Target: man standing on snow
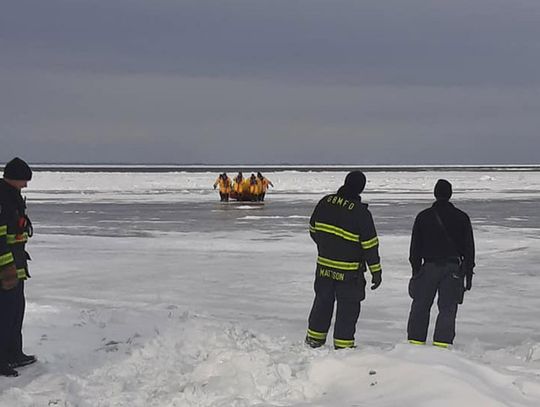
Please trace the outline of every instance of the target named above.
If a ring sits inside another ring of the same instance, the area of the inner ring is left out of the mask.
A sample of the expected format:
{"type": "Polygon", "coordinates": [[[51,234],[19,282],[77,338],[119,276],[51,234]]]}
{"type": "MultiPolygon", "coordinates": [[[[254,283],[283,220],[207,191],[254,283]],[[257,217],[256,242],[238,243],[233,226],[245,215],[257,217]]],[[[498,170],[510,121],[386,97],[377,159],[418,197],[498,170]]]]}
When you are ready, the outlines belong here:
{"type": "Polygon", "coordinates": [[[24,246],[32,233],[32,225],[26,213],[25,199],[21,196],[21,189],[26,187],[32,176],[32,172],[28,164],[19,158],[15,158],[5,165],[4,178],[0,180],[0,376],[18,376],[16,368],[36,362],[35,356],[24,354],[22,348],[22,328],[25,309],[24,282],[29,276],[27,262],[29,258],[24,246]]]}
{"type": "Polygon", "coordinates": [[[355,337],[356,325],[360,312],[360,305],[365,296],[365,288],[366,282],[364,274],[368,266],[372,276],[372,291],[382,283],[382,270],[378,250],[378,239],[372,217],[367,204],[363,204],[359,195],[366,185],[366,176],[360,171],[353,171],[346,176],[345,183],[335,194],[327,195],[319,201],[310,219],[310,235],[317,245],[318,251],[315,282],[315,298],[309,317],[309,324],[305,341],[309,346],[316,348],[325,344],[331,321],[335,302],[337,299],[337,307],[333,338],[335,349],[355,347],[355,337]]]}
{"type": "Polygon", "coordinates": [[[475,250],[472,226],[468,215],[454,206],[449,200],[452,194],[452,186],[448,181],[440,179],[433,190],[436,200],[431,207],[419,213],[413,227],[410,249],[410,262],[412,266],[412,277],[409,283],[409,294],[413,300],[408,321],[408,341],[413,344],[425,344],[426,340],[430,316],[430,310],[437,293],[439,311],[434,332],[433,345],[446,348],[452,344],[455,336],[455,322],[458,306],[463,300],[464,290],[471,290],[473,274],[475,250]]]}

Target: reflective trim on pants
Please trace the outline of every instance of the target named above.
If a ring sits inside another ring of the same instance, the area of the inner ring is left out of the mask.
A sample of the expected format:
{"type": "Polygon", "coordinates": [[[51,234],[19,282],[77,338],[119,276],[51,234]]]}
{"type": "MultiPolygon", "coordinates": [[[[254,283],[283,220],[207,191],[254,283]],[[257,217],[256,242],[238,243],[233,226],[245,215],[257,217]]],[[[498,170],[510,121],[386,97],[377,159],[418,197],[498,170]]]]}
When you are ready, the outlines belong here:
{"type": "Polygon", "coordinates": [[[335,348],[341,348],[339,349],[346,348],[350,348],[355,347],[355,341],[353,340],[343,340],[334,338],[334,344],[335,348]]]}

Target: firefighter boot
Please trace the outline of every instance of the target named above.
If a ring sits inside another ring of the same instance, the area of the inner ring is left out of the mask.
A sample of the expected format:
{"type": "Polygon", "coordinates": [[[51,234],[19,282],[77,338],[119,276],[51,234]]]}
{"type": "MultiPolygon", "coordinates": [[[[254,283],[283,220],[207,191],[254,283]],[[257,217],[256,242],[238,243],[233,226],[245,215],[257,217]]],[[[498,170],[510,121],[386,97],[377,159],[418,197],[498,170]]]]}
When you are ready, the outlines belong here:
{"type": "Polygon", "coordinates": [[[37,359],[34,355],[27,355],[23,353],[17,357],[9,362],[9,366],[12,368],[16,368],[26,366],[34,363],[38,360],[37,359]]]}
{"type": "Polygon", "coordinates": [[[11,377],[16,377],[18,376],[18,372],[11,367],[11,366],[6,363],[2,363],[1,365],[0,363],[0,376],[11,377]]]}
{"type": "Polygon", "coordinates": [[[325,343],[325,341],[323,341],[313,338],[306,336],[305,341],[306,344],[312,348],[318,348],[324,345],[325,343]]]}

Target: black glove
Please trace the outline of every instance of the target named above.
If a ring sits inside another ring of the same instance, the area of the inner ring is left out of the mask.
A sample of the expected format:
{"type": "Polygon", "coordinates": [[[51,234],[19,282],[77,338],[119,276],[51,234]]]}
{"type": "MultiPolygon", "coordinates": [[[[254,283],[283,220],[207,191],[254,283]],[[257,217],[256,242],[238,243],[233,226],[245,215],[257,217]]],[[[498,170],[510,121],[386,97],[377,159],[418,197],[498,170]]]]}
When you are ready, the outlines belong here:
{"type": "Polygon", "coordinates": [[[382,282],[382,272],[379,271],[379,272],[372,273],[372,277],[371,284],[372,282],[371,290],[374,290],[378,288],[382,282]]]}
{"type": "Polygon", "coordinates": [[[465,276],[465,291],[470,291],[472,287],[473,272],[465,276]]]}

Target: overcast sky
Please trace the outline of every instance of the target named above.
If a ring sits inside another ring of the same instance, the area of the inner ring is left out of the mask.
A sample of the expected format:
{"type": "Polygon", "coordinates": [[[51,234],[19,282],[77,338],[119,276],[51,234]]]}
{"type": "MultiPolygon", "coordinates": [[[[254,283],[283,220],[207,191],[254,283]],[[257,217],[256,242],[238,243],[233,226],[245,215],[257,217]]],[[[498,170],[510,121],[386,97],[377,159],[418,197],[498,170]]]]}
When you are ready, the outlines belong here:
{"type": "Polygon", "coordinates": [[[540,0],[72,0],[4,0],[0,18],[0,162],[17,155],[35,163],[200,163],[433,164],[540,163],[540,0]]]}

